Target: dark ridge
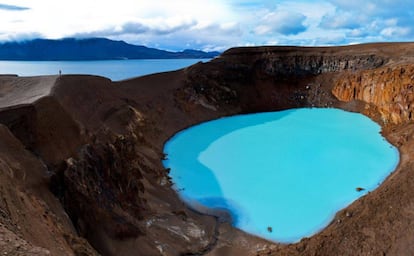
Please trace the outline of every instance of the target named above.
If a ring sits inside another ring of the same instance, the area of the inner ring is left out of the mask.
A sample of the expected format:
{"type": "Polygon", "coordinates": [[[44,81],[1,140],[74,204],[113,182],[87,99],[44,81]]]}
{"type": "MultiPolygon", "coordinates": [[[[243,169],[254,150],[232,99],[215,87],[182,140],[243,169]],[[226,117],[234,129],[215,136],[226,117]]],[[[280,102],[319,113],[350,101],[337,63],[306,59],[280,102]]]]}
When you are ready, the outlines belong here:
{"type": "Polygon", "coordinates": [[[194,50],[185,50],[181,52],[174,52],[156,49],[138,45],[129,44],[123,41],[115,41],[103,38],[89,38],[85,39],[67,38],[57,40],[43,39],[36,39],[28,41],[16,42],[5,42],[0,44],[0,60],[7,60],[49,61],[58,60],[110,60],[133,59],[167,59],[200,58],[213,58],[219,55],[219,52],[206,52],[194,50]]]}

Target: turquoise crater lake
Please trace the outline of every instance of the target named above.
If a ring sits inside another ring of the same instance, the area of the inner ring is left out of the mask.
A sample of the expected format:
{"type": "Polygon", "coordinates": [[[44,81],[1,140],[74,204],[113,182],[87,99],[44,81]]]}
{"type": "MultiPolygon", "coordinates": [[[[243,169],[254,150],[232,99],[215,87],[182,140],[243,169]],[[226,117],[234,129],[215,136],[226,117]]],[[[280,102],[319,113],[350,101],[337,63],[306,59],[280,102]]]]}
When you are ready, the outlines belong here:
{"type": "Polygon", "coordinates": [[[233,116],[203,123],[179,132],[166,143],[164,150],[169,158],[162,163],[168,168],[175,188],[183,200],[196,209],[224,210],[230,214],[234,226],[249,233],[277,242],[288,243],[298,242],[302,238],[311,236],[327,226],[337,212],[368,192],[377,188],[380,184],[396,167],[399,161],[399,151],[380,135],[380,126],[362,114],[348,112],[337,109],[304,108],[275,112],[233,116]],[[361,192],[356,188],[365,188],[361,192]]]}

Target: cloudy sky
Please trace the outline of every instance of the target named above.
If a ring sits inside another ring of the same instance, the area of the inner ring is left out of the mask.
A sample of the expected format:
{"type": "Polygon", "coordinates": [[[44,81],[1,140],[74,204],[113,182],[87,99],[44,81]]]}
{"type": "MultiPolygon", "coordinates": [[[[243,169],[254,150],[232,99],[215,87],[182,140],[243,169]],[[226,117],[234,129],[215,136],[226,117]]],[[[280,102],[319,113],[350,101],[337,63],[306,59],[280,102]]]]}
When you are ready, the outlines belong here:
{"type": "Polygon", "coordinates": [[[118,0],[114,1],[104,0],[72,0],[68,1],[38,0],[0,0],[0,41],[21,40],[36,38],[93,37],[102,37],[169,50],[182,50],[188,48],[206,50],[223,50],[233,46],[270,45],[338,45],[382,41],[414,41],[414,1],[408,0],[273,0],[118,0]]]}

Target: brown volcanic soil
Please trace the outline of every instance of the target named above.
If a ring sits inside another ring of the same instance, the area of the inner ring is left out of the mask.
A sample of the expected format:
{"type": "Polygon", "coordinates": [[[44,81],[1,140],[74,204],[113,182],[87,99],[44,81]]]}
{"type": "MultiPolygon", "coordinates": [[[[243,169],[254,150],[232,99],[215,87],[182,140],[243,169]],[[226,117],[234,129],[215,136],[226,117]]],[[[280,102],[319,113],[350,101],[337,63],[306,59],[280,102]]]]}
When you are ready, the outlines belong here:
{"type": "Polygon", "coordinates": [[[30,77],[0,76],[0,254],[9,255],[291,255],[414,255],[414,150],[414,128],[412,111],[414,96],[414,43],[394,44],[371,44],[329,48],[267,47],[232,49],[208,63],[200,63],[185,69],[116,82],[101,77],[87,76],[64,76],[30,77]],[[400,149],[401,161],[398,167],[377,190],[361,198],[337,214],[329,226],[319,233],[296,244],[287,245],[273,243],[251,236],[218,221],[217,217],[202,215],[186,207],[171,188],[168,172],[161,164],[163,143],[178,131],[200,122],[234,114],[279,110],[298,107],[337,107],[366,114],[382,125],[384,135],[400,149]]]}

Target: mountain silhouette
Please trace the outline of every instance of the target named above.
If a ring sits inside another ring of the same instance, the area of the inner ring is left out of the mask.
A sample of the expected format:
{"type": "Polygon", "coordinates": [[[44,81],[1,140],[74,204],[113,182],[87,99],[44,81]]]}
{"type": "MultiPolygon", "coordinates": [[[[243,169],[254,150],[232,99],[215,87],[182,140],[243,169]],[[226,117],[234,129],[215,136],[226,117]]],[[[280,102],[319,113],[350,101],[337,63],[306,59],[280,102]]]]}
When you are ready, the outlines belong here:
{"type": "Polygon", "coordinates": [[[52,60],[105,60],[128,59],[151,59],[208,58],[213,58],[219,55],[219,52],[207,52],[195,50],[186,50],[179,52],[174,52],[145,47],[145,46],[129,44],[123,41],[116,41],[104,38],[89,38],[85,39],[67,38],[57,40],[45,39],[35,39],[27,41],[15,42],[8,42],[0,43],[0,60],[37,60],[41,61],[52,60]]]}

